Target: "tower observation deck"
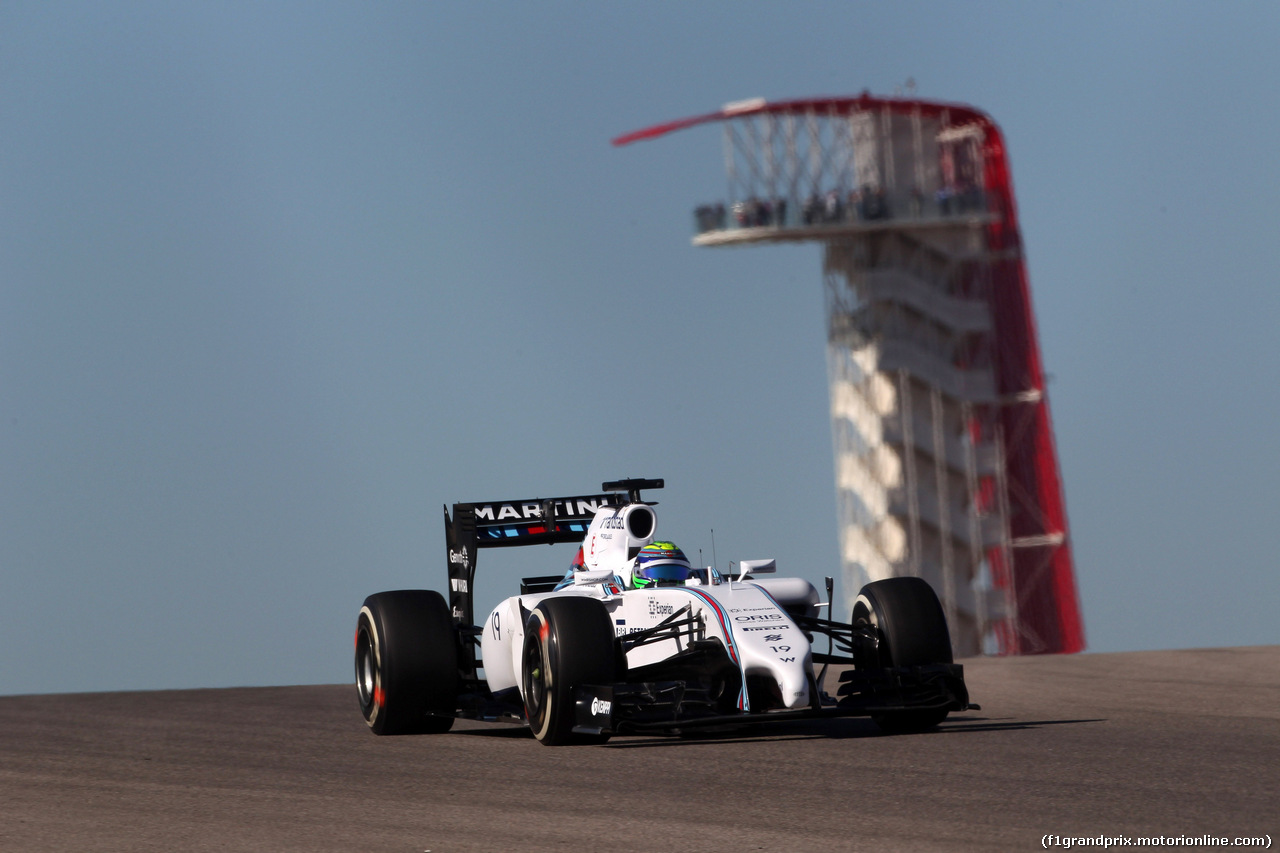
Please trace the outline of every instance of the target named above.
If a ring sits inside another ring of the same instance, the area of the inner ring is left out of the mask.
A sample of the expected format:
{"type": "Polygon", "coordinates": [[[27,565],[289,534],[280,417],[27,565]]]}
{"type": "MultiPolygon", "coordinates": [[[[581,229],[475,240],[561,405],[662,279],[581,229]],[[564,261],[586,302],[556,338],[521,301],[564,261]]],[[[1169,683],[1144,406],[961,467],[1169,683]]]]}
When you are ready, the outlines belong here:
{"type": "Polygon", "coordinates": [[[695,209],[695,246],[733,246],[810,241],[822,244],[830,394],[841,561],[847,597],[867,582],[898,575],[923,576],[944,602],[956,654],[1076,652],[1085,647],[1062,489],[1013,191],[1002,135],[990,117],[970,106],[872,95],[855,97],[739,102],[708,114],[657,125],[614,139],[619,146],[712,122],[722,124],[728,196],[695,209]]]}

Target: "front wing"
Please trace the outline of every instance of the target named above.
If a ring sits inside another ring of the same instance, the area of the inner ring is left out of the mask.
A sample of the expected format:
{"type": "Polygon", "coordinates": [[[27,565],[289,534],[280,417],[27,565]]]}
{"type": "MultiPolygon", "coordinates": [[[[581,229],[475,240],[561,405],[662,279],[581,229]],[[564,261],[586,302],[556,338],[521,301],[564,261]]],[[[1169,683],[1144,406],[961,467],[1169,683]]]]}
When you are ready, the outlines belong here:
{"type": "Polygon", "coordinates": [[[575,692],[575,732],[587,734],[620,734],[669,731],[814,718],[866,716],[913,710],[977,710],[980,706],[970,703],[961,664],[935,664],[923,666],[863,671],[849,670],[842,674],[836,698],[811,688],[814,700],[808,708],[757,713],[743,712],[725,714],[707,690],[683,681],[662,681],[579,686],[575,692]]]}

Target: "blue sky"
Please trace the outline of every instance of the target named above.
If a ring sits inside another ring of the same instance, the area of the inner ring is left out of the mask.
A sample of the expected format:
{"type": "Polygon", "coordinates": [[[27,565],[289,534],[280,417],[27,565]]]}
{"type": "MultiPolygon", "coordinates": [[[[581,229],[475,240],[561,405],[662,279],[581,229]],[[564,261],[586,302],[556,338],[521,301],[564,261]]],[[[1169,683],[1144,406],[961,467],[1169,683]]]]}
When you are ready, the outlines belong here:
{"type": "MultiPolygon", "coordinates": [[[[315,4],[9,3],[0,15],[0,575],[0,694],[349,681],[351,632],[362,597],[379,589],[444,586],[442,503],[592,492],[605,478],[665,476],[658,530],[709,559],[713,528],[718,560],[764,557],[817,582],[837,566],[819,248],[693,249],[691,207],[724,192],[719,131],[713,126],[618,150],[614,135],[743,99],[892,92],[912,77],[921,97],[970,103],[992,114],[1006,135],[1038,318],[1090,651],[1280,643],[1273,613],[1280,591],[1272,530],[1280,480],[1278,295],[1280,6],[1269,3],[315,4]]],[[[569,555],[540,549],[482,555],[478,608],[513,592],[518,576],[561,570],[569,555]]]]}

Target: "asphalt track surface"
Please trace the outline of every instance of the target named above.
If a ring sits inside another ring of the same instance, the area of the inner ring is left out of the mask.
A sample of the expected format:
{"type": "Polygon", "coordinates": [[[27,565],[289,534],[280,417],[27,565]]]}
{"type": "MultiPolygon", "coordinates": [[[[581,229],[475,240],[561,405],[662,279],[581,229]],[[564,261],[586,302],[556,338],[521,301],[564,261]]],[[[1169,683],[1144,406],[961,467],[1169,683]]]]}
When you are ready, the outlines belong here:
{"type": "Polygon", "coordinates": [[[955,715],[933,734],[883,737],[868,720],[781,723],[753,734],[703,739],[619,737],[602,747],[543,747],[521,727],[460,723],[447,735],[379,738],[366,731],[351,685],[0,697],[0,851],[130,850],[465,851],[759,851],[1041,849],[1042,837],[1269,836],[1280,832],[1280,647],[972,660],[964,662],[971,693],[983,710],[955,715]]]}

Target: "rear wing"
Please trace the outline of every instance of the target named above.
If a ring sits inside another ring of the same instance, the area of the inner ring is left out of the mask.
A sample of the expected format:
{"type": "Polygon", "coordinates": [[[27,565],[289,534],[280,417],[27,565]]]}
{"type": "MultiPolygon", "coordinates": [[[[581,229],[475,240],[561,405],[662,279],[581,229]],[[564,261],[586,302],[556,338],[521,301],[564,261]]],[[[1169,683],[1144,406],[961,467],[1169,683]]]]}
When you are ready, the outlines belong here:
{"type": "Polygon", "coordinates": [[[627,479],[602,483],[604,493],[571,497],[478,503],[454,503],[452,518],[448,506],[444,507],[450,606],[455,624],[470,626],[475,625],[472,596],[478,549],[483,548],[581,542],[597,511],[605,507],[640,501],[640,489],[663,488],[663,479],[627,479]]]}

